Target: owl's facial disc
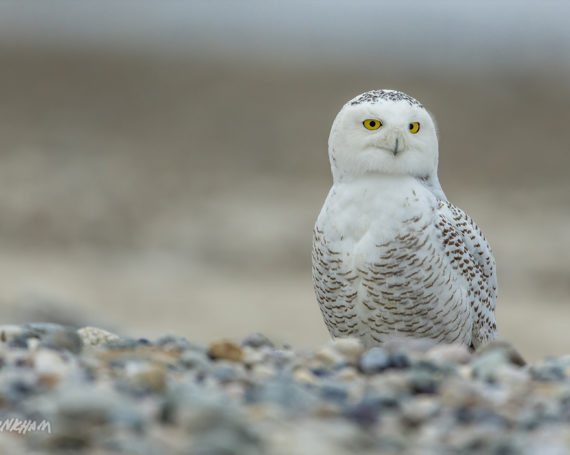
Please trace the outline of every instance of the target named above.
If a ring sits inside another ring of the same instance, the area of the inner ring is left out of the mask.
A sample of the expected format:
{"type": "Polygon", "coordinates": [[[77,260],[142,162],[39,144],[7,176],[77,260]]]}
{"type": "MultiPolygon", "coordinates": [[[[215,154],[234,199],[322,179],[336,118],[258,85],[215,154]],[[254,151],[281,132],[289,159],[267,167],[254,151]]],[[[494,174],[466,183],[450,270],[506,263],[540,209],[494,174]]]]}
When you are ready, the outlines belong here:
{"type": "Polygon", "coordinates": [[[438,147],[435,125],[430,115],[419,103],[415,104],[404,100],[377,100],[354,103],[350,102],[343,107],[334,122],[329,140],[329,151],[334,178],[357,178],[363,175],[376,174],[404,175],[418,177],[437,173],[438,147]]]}

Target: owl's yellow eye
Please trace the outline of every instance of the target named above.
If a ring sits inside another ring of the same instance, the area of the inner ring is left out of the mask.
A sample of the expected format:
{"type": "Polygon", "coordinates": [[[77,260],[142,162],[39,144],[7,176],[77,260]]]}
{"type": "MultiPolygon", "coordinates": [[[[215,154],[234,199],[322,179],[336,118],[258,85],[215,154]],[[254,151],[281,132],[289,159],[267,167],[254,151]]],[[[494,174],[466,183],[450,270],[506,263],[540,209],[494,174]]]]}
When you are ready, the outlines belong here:
{"type": "Polygon", "coordinates": [[[369,130],[374,130],[378,129],[382,125],[381,121],[374,119],[368,119],[363,122],[364,127],[369,130]]]}
{"type": "Polygon", "coordinates": [[[418,133],[418,132],[420,129],[420,123],[418,122],[414,122],[409,124],[409,131],[414,134],[418,133]]]}

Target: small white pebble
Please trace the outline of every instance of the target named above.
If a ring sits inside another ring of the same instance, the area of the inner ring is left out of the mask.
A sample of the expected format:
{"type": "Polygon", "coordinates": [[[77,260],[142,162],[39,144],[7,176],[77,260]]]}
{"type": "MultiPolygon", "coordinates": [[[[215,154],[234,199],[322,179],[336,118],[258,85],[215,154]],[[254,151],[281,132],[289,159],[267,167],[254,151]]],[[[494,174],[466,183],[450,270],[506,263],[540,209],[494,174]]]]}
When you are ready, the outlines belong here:
{"type": "Polygon", "coordinates": [[[315,358],[321,362],[324,366],[331,367],[341,364],[345,361],[344,357],[335,349],[329,345],[325,345],[315,352],[315,358]]]}
{"type": "Polygon", "coordinates": [[[294,379],[298,382],[302,384],[306,384],[313,385],[317,382],[317,379],[314,374],[307,370],[303,368],[299,368],[301,369],[298,369],[293,373],[294,379]]]}
{"type": "Polygon", "coordinates": [[[25,330],[21,326],[15,325],[2,325],[0,328],[0,342],[7,342],[23,334],[25,330]]]}
{"type": "Polygon", "coordinates": [[[365,349],[360,339],[354,338],[337,338],[331,342],[331,346],[337,351],[343,355],[347,360],[352,362],[356,362],[365,349]]]}
{"type": "Polygon", "coordinates": [[[88,326],[77,330],[77,333],[80,337],[84,346],[88,346],[95,347],[103,345],[120,339],[119,336],[103,329],[88,326]]]}

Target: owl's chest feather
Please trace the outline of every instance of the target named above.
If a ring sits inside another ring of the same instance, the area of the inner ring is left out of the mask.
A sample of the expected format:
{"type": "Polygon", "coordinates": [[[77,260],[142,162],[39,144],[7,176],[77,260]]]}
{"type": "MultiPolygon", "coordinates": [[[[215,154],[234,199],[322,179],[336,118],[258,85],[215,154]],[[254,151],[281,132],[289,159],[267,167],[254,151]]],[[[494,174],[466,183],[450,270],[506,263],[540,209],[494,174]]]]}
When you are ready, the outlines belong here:
{"type": "Polygon", "coordinates": [[[317,224],[324,232],[328,244],[333,251],[342,251],[345,256],[344,260],[356,266],[367,263],[378,261],[378,245],[391,243],[406,235],[412,235],[431,221],[434,216],[435,198],[426,188],[411,177],[385,177],[381,179],[374,179],[335,185],[331,190],[319,217],[317,224]]]}

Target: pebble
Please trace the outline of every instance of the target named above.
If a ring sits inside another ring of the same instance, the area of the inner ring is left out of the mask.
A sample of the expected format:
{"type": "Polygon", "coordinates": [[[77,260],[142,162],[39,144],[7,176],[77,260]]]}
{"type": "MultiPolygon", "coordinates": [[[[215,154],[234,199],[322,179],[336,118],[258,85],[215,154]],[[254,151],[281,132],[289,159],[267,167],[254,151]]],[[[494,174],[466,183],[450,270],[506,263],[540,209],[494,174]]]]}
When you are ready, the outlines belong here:
{"type": "Polygon", "coordinates": [[[143,390],[155,393],[160,393],[165,390],[167,382],[167,375],[165,369],[157,365],[149,364],[145,364],[131,375],[130,378],[133,384],[143,390]]]}
{"type": "Polygon", "coordinates": [[[262,440],[251,424],[237,411],[218,406],[212,406],[202,409],[194,418],[186,421],[186,430],[193,436],[190,440],[189,451],[192,455],[263,455],[262,440]]]}
{"type": "Polygon", "coordinates": [[[270,364],[255,364],[251,369],[253,373],[254,377],[258,378],[261,381],[265,380],[274,376],[277,371],[276,367],[270,364]]]}
{"type": "Polygon", "coordinates": [[[433,340],[425,338],[393,337],[383,344],[383,348],[389,353],[400,352],[406,352],[410,354],[424,354],[435,346],[436,346],[436,342],[433,340]]]}
{"type": "Polygon", "coordinates": [[[154,344],[157,346],[170,351],[178,351],[191,350],[205,352],[206,348],[203,346],[195,343],[191,343],[187,338],[181,336],[173,335],[169,334],[158,338],[154,344]]]}
{"type": "Polygon", "coordinates": [[[415,426],[437,415],[441,408],[441,404],[433,397],[428,397],[424,396],[417,399],[404,402],[402,406],[402,415],[407,424],[415,426]]]}
{"type": "Polygon", "coordinates": [[[368,374],[373,374],[382,372],[390,366],[390,356],[383,348],[377,347],[373,347],[361,355],[359,362],[359,368],[363,373],[368,374]]]}
{"type": "Polygon", "coordinates": [[[357,370],[353,367],[347,366],[337,371],[336,376],[340,379],[346,382],[356,381],[359,377],[357,370]]]}
{"type": "Polygon", "coordinates": [[[182,337],[166,335],[152,342],[145,338],[125,338],[91,326],[77,330],[57,324],[0,325],[0,421],[11,418],[48,420],[52,431],[35,431],[15,438],[6,431],[0,431],[0,453],[129,453],[138,454],[169,453],[209,455],[264,455],[414,453],[422,454],[459,453],[510,455],[537,453],[554,454],[570,453],[570,381],[568,375],[570,356],[551,358],[527,365],[512,345],[499,341],[472,354],[462,345],[436,345],[428,341],[394,340],[385,346],[365,350],[357,339],[337,339],[310,353],[289,348],[277,349],[265,336],[255,333],[239,344],[226,340],[215,341],[206,347],[182,337]]]}
{"type": "Polygon", "coordinates": [[[356,338],[337,338],[330,343],[331,347],[342,355],[343,355],[346,360],[347,361],[353,364],[357,363],[360,357],[365,350],[364,346],[360,340],[356,338]]]}
{"type": "Polygon", "coordinates": [[[192,350],[186,350],[180,354],[179,361],[182,366],[189,369],[200,371],[205,371],[209,370],[211,366],[208,358],[206,354],[204,353],[192,350]]]}
{"type": "Polygon", "coordinates": [[[374,403],[368,400],[363,400],[353,405],[348,407],[344,413],[346,417],[364,428],[371,428],[379,422],[381,408],[374,403]]]}
{"type": "Polygon", "coordinates": [[[48,333],[42,338],[41,343],[42,345],[60,350],[65,350],[76,354],[80,352],[83,346],[82,339],[76,330],[63,328],[61,329],[55,330],[48,333]]]}
{"type": "Polygon", "coordinates": [[[242,346],[243,355],[242,362],[250,366],[257,364],[263,363],[267,357],[267,353],[265,349],[256,349],[249,346],[242,346]]]}
{"type": "Polygon", "coordinates": [[[305,368],[300,368],[295,370],[293,374],[295,381],[301,384],[312,385],[316,385],[318,381],[318,377],[309,370],[305,368]]]}
{"type": "Polygon", "coordinates": [[[213,359],[222,359],[229,360],[237,362],[241,362],[243,358],[243,351],[241,347],[231,341],[225,340],[219,340],[211,343],[208,349],[208,355],[213,359]]]}
{"type": "Polygon", "coordinates": [[[472,357],[472,355],[466,346],[461,344],[440,344],[442,345],[437,345],[428,350],[425,355],[426,359],[440,365],[446,363],[463,365],[469,363],[472,357]]]}
{"type": "Polygon", "coordinates": [[[63,380],[69,373],[71,367],[70,362],[64,360],[62,353],[49,349],[37,349],[33,355],[33,367],[38,376],[38,379],[45,384],[52,386],[63,380]]]}
{"type": "Polygon", "coordinates": [[[410,387],[412,392],[418,394],[435,394],[437,391],[439,383],[437,376],[428,371],[424,369],[420,369],[412,372],[409,378],[410,387]]]}
{"type": "Polygon", "coordinates": [[[346,363],[345,358],[341,353],[332,346],[327,345],[322,347],[315,352],[315,358],[320,361],[322,365],[329,368],[333,368],[337,366],[343,365],[346,363]]]}
{"type": "Polygon", "coordinates": [[[496,374],[499,368],[509,363],[508,355],[503,349],[490,350],[478,355],[472,364],[473,376],[488,382],[493,382],[496,378],[496,374]]]}
{"type": "Polygon", "coordinates": [[[514,365],[521,366],[525,366],[527,363],[520,353],[516,349],[512,344],[504,340],[495,340],[481,346],[476,350],[475,355],[476,357],[480,357],[492,352],[502,352],[506,360],[510,363],[514,365]]]}
{"type": "Polygon", "coordinates": [[[348,387],[341,382],[331,381],[326,381],[320,385],[319,392],[320,397],[326,401],[339,402],[343,402],[347,399],[349,394],[348,387]]]}
{"type": "Polygon", "coordinates": [[[9,342],[14,339],[22,336],[25,332],[24,327],[19,325],[2,325],[0,328],[0,341],[4,343],[9,342]]]}
{"type": "Polygon", "coordinates": [[[315,405],[317,401],[317,396],[309,391],[309,389],[300,384],[295,381],[293,376],[284,372],[280,372],[275,376],[268,379],[265,383],[258,391],[257,396],[259,401],[269,402],[279,406],[288,414],[298,414],[305,413],[315,405]]]}
{"type": "Polygon", "coordinates": [[[255,333],[246,337],[242,342],[242,346],[246,346],[257,349],[263,347],[274,348],[274,344],[264,335],[259,333],[255,333]]]}
{"type": "Polygon", "coordinates": [[[540,381],[562,381],[566,378],[566,374],[565,370],[562,365],[550,364],[546,364],[530,368],[530,372],[533,378],[534,379],[540,381]]]}

